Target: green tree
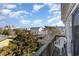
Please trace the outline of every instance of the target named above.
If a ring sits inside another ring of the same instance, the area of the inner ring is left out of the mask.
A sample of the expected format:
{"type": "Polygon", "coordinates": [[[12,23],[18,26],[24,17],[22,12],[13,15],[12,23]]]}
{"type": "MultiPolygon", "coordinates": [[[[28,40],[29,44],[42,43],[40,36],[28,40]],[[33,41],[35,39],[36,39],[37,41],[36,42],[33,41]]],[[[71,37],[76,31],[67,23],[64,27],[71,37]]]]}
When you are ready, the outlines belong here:
{"type": "Polygon", "coordinates": [[[24,55],[22,56],[26,55],[24,56],[31,55],[35,52],[37,51],[38,47],[37,39],[33,36],[31,32],[26,30],[20,30],[16,37],[17,38],[14,38],[12,42],[11,40],[8,46],[1,49],[2,51],[0,54],[1,55],[9,55],[20,56],[24,55]]]}
{"type": "Polygon", "coordinates": [[[44,27],[48,30],[48,34],[53,35],[51,36],[58,34],[59,34],[63,31],[61,31],[56,27],[46,26],[44,27]]]}
{"type": "Polygon", "coordinates": [[[2,33],[2,34],[6,35],[10,35],[11,29],[4,29],[2,33]]]}

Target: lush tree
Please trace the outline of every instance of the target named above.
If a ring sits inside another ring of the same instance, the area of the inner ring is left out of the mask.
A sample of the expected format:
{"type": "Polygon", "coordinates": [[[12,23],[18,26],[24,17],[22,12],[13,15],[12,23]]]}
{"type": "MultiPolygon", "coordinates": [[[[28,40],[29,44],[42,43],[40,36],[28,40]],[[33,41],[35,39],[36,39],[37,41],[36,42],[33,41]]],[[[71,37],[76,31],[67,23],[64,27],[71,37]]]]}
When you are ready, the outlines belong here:
{"type": "Polygon", "coordinates": [[[4,29],[2,33],[2,34],[6,35],[10,35],[11,31],[11,29],[4,29]]]}
{"type": "Polygon", "coordinates": [[[46,26],[44,27],[48,30],[48,34],[53,35],[51,36],[58,34],[62,33],[61,32],[57,27],[46,26]]]}
{"type": "Polygon", "coordinates": [[[16,35],[20,34],[23,30],[21,29],[14,29],[16,35]]]}
{"type": "Polygon", "coordinates": [[[35,52],[36,52],[38,48],[37,44],[38,46],[37,40],[32,34],[30,31],[24,30],[19,30],[19,32],[16,37],[17,38],[14,38],[12,42],[11,40],[8,46],[1,49],[2,53],[1,51],[0,55],[9,55],[20,56],[24,55],[28,56],[26,55],[31,55],[35,52]]]}

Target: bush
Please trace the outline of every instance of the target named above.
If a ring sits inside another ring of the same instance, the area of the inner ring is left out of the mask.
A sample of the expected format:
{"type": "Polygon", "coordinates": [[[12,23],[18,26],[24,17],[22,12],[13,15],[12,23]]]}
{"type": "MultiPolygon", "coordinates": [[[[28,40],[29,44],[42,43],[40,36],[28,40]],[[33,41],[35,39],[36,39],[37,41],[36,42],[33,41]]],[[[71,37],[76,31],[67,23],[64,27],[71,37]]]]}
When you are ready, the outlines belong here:
{"type": "Polygon", "coordinates": [[[37,40],[32,34],[30,31],[24,30],[20,30],[16,37],[17,38],[14,38],[12,42],[11,40],[8,46],[9,47],[6,47],[2,48],[2,52],[0,54],[4,55],[10,55],[21,56],[24,55],[22,56],[26,55],[25,56],[27,55],[31,55],[35,52],[36,52],[38,48],[37,44],[38,46],[37,40]],[[6,49],[3,48],[8,48],[6,49]],[[7,50],[8,50],[8,51],[7,52],[7,50]],[[3,53],[4,51],[4,54],[3,53]],[[5,54],[5,52],[6,52],[6,53],[5,54]]]}

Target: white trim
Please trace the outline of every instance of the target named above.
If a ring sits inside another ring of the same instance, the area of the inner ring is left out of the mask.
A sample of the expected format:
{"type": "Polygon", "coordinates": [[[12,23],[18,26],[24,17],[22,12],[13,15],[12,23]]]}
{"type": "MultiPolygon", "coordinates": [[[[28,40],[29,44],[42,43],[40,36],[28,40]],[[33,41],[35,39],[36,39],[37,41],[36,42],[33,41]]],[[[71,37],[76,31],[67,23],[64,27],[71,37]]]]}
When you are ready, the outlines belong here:
{"type": "Polygon", "coordinates": [[[74,4],[70,4],[70,5],[67,12],[66,17],[66,21],[68,19],[71,14],[72,11],[75,4],[73,5],[74,4]],[[72,6],[73,6],[73,7],[72,8],[72,6]]]}
{"type": "Polygon", "coordinates": [[[68,15],[70,15],[75,11],[79,4],[75,4],[75,5],[70,14],[68,15]]]}
{"type": "Polygon", "coordinates": [[[70,4],[70,5],[67,12],[65,20],[65,24],[68,22],[66,21],[70,19],[67,18],[72,17],[72,14],[76,9],[79,5],[78,3],[76,4],[70,4]]]}
{"type": "Polygon", "coordinates": [[[72,6],[72,4],[70,5],[70,7],[66,15],[66,21],[72,14],[75,11],[79,4],[78,3],[72,6]],[[70,13],[69,12],[70,12],[70,13]],[[69,13],[69,14],[68,14],[69,13]]]}
{"type": "Polygon", "coordinates": [[[70,15],[67,14],[70,14],[70,10],[71,10],[73,4],[70,4],[70,5],[67,12],[66,17],[70,15]]]}

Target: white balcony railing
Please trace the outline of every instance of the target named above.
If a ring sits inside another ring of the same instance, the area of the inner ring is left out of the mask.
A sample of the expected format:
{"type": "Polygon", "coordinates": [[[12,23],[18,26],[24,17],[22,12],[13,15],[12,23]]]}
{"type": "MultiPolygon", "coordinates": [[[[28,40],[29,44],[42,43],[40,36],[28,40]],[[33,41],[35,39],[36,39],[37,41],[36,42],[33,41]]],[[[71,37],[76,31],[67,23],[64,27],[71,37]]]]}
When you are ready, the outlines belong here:
{"type": "MultiPolygon", "coordinates": [[[[35,56],[60,56],[60,54],[59,49],[56,48],[54,44],[54,43],[57,39],[57,37],[66,37],[63,35],[57,35],[53,38],[51,38],[53,39],[46,44],[41,47],[34,55],[35,56]]],[[[65,54],[67,53],[63,54],[63,55],[67,55],[65,54]]]]}

